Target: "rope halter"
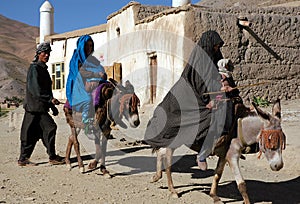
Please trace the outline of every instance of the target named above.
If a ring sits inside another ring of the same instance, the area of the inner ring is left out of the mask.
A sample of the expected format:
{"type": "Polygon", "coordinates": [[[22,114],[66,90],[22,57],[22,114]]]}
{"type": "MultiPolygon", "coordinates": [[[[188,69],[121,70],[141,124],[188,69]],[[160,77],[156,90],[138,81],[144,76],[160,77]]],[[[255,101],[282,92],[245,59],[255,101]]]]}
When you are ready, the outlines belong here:
{"type": "Polygon", "coordinates": [[[285,149],[286,143],[286,139],[285,135],[281,129],[276,129],[278,130],[261,130],[261,133],[259,137],[259,143],[260,149],[259,153],[258,158],[260,158],[261,154],[267,150],[275,150],[280,149],[281,151],[285,149]]]}
{"type": "Polygon", "coordinates": [[[123,113],[126,108],[130,108],[131,110],[129,111],[133,113],[137,111],[137,107],[138,107],[140,102],[137,96],[133,93],[134,94],[125,94],[121,97],[119,101],[120,102],[119,113],[120,111],[119,116],[121,119],[123,114],[123,113]]]}

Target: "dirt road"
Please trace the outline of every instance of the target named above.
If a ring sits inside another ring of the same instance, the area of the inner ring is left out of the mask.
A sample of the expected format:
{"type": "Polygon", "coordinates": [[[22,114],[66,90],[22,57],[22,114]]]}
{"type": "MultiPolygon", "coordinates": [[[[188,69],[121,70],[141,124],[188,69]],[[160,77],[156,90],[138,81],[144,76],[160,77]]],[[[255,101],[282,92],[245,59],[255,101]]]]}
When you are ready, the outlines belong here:
{"type": "MultiPolygon", "coordinates": [[[[0,203],[128,203],[132,204],[149,203],[190,203],[214,203],[208,195],[213,175],[213,170],[216,165],[217,158],[211,156],[208,160],[209,170],[205,172],[200,171],[196,166],[195,159],[195,153],[190,150],[185,150],[185,155],[176,156],[179,160],[173,167],[173,174],[174,184],[181,197],[177,199],[171,198],[168,193],[165,174],[162,180],[156,183],[149,183],[150,179],[155,169],[155,158],[147,146],[136,145],[132,143],[137,137],[141,137],[143,132],[143,125],[136,131],[135,135],[130,135],[130,131],[120,130],[113,131],[114,138],[109,143],[106,166],[114,178],[108,179],[104,178],[98,169],[83,174],[79,173],[73,151],[73,169],[69,172],[65,166],[49,166],[46,152],[41,142],[38,143],[31,160],[40,164],[36,167],[21,167],[17,166],[20,142],[19,143],[20,126],[13,130],[9,126],[8,117],[0,118],[1,138],[0,147],[1,151],[0,164],[0,203]],[[126,141],[120,141],[123,137],[126,141]]],[[[285,164],[284,168],[278,172],[272,172],[269,167],[265,158],[258,160],[255,155],[246,155],[246,159],[239,162],[247,184],[249,196],[253,203],[284,203],[293,204],[300,203],[300,156],[299,152],[300,146],[300,100],[282,102],[283,129],[287,136],[287,146],[283,156],[285,164]]],[[[223,202],[228,203],[242,203],[242,199],[238,191],[233,177],[227,165],[218,192],[223,202]]],[[[68,136],[70,132],[60,108],[60,115],[55,118],[58,125],[57,140],[57,150],[60,155],[64,156],[68,136]]],[[[80,136],[82,143],[81,149],[85,165],[89,162],[93,153],[93,146],[85,144],[81,134],[80,136]]],[[[144,126],[150,113],[143,112],[144,126]]]]}

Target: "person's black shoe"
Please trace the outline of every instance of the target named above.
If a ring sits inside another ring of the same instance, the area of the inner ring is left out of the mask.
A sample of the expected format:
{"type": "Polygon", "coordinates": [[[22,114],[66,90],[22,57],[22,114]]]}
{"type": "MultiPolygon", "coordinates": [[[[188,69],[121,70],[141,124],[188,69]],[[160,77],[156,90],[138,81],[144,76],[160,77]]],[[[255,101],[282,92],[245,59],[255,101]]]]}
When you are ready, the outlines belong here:
{"type": "Polygon", "coordinates": [[[24,159],[26,160],[18,160],[18,165],[21,166],[37,166],[37,164],[33,162],[32,162],[28,159],[24,159]]]}
{"type": "Polygon", "coordinates": [[[52,165],[60,165],[65,163],[65,158],[58,155],[53,156],[55,157],[50,157],[49,159],[49,163],[52,165]]]}

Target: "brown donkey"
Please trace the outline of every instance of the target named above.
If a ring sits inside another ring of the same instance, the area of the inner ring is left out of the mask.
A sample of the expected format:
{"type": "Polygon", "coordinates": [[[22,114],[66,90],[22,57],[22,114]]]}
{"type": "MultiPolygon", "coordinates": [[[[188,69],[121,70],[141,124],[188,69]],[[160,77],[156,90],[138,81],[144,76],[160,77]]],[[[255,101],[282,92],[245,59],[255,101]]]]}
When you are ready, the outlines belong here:
{"type": "MultiPolygon", "coordinates": [[[[118,125],[123,128],[127,128],[127,124],[123,122],[123,119],[129,123],[130,127],[137,128],[140,124],[138,108],[140,104],[140,100],[139,99],[132,89],[128,89],[121,85],[122,84],[117,84],[112,97],[107,102],[107,108],[106,106],[107,114],[104,123],[101,128],[105,139],[102,142],[102,149],[96,147],[96,155],[95,159],[90,162],[88,168],[91,169],[95,169],[100,159],[100,170],[105,166],[105,158],[107,139],[110,135],[111,131],[111,123],[118,125]]],[[[103,169],[107,174],[108,170],[103,169]]]]}
{"type": "MultiPolygon", "coordinates": [[[[72,167],[70,161],[70,157],[72,146],[73,146],[76,153],[79,168],[82,173],[85,171],[83,162],[80,153],[80,147],[78,137],[80,130],[84,128],[84,124],[81,121],[81,113],[73,111],[71,107],[66,103],[64,107],[65,117],[66,115],[66,120],[69,125],[71,129],[71,134],[69,137],[66,152],[66,156],[65,161],[70,171],[72,167]]],[[[103,135],[99,128],[105,123],[107,116],[107,102],[112,96],[114,89],[113,83],[108,82],[106,83],[100,84],[101,88],[100,94],[98,98],[97,104],[99,104],[95,106],[94,127],[100,131],[94,133],[94,138],[96,148],[96,152],[100,152],[107,147],[105,145],[104,141],[108,139],[102,136],[102,148],[100,145],[100,140],[102,135],[103,135]]],[[[104,165],[101,169],[103,174],[107,173],[104,165]]]]}

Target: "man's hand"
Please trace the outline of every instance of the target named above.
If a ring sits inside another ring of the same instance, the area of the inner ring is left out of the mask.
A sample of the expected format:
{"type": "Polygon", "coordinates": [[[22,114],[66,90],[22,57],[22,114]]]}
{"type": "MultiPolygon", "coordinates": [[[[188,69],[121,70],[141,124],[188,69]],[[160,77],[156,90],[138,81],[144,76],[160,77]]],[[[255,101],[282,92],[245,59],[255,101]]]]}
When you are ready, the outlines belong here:
{"type": "Polygon", "coordinates": [[[233,88],[229,86],[223,86],[222,88],[221,86],[221,91],[230,92],[234,89],[235,88],[233,88]]]}
{"type": "Polygon", "coordinates": [[[206,109],[207,108],[211,110],[213,109],[214,105],[214,101],[212,100],[206,105],[206,109]]]}
{"type": "Polygon", "coordinates": [[[60,103],[56,98],[54,98],[51,100],[52,104],[57,105],[61,104],[60,103]]]}

